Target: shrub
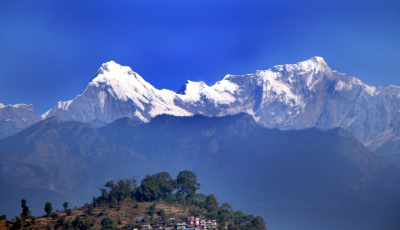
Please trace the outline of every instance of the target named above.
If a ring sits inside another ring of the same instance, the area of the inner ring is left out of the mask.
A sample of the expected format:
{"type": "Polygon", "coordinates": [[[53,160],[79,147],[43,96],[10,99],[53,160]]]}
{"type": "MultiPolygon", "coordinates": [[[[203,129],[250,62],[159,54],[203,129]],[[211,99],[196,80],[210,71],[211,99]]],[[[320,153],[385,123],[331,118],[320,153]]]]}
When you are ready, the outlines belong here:
{"type": "Polygon", "coordinates": [[[93,213],[93,206],[90,205],[86,211],[86,212],[88,215],[92,215],[93,213]]]}
{"type": "Polygon", "coordinates": [[[72,223],[72,224],[74,227],[82,230],[91,229],[91,227],[93,227],[95,223],[95,219],[93,217],[87,216],[84,218],[76,217],[76,218],[72,223]]]}
{"type": "Polygon", "coordinates": [[[149,210],[148,212],[147,210],[147,215],[149,216],[153,216],[154,212],[153,210],[149,210]]]}
{"type": "Polygon", "coordinates": [[[117,227],[113,220],[111,218],[107,217],[106,217],[104,218],[103,218],[101,222],[102,228],[102,230],[111,229],[115,229],[117,227]]]}
{"type": "Polygon", "coordinates": [[[50,214],[50,217],[54,219],[57,219],[58,218],[58,214],[57,213],[54,213],[50,214]]]}
{"type": "Polygon", "coordinates": [[[65,217],[62,217],[58,218],[56,223],[55,228],[62,228],[64,226],[65,222],[65,217]]]}

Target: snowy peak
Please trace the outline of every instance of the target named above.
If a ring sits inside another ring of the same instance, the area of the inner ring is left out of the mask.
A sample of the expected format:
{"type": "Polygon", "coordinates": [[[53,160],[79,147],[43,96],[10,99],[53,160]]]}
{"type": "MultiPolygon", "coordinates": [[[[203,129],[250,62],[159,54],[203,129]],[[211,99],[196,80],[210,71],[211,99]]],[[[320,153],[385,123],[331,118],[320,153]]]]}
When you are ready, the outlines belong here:
{"type": "Polygon", "coordinates": [[[311,62],[315,64],[313,65],[323,65],[327,66],[327,64],[323,58],[318,56],[316,56],[308,60],[301,62],[298,63],[309,63],[311,62]]]}
{"type": "Polygon", "coordinates": [[[102,65],[97,72],[92,78],[91,82],[96,83],[100,82],[105,83],[109,82],[113,79],[128,79],[140,81],[144,81],[144,79],[130,68],[131,67],[125,66],[123,66],[113,61],[108,61],[110,62],[104,63],[102,65]]]}
{"type": "Polygon", "coordinates": [[[208,86],[203,82],[202,81],[198,82],[187,80],[187,81],[181,88],[181,89],[176,92],[177,94],[186,95],[199,95],[203,92],[205,88],[208,88],[208,86]]]}
{"type": "Polygon", "coordinates": [[[189,93],[190,95],[190,90],[188,89],[188,85],[190,89],[193,85],[193,83],[197,84],[196,83],[198,82],[193,82],[194,81],[187,80],[181,87],[177,92],[176,90],[176,93],[181,95],[185,95],[189,93]]]}
{"type": "Polygon", "coordinates": [[[11,105],[13,104],[5,105],[2,103],[0,103],[0,109],[8,107],[18,108],[30,110],[33,110],[33,105],[31,104],[27,105],[27,104],[20,103],[22,104],[17,104],[11,105]]]}
{"type": "Polygon", "coordinates": [[[285,71],[290,72],[301,73],[308,72],[312,72],[316,73],[320,71],[321,70],[330,70],[327,64],[322,57],[317,57],[317,56],[308,60],[300,62],[293,64],[277,65],[271,68],[270,70],[276,72],[285,71]]]}
{"type": "Polygon", "coordinates": [[[106,89],[111,93],[113,97],[126,101],[130,99],[142,96],[147,97],[151,97],[151,91],[155,91],[155,88],[144,80],[140,75],[133,71],[130,67],[122,66],[112,61],[103,64],[93,78],[89,85],[106,89]]]}
{"type": "Polygon", "coordinates": [[[119,74],[123,73],[127,71],[132,71],[131,68],[125,66],[121,66],[121,65],[111,60],[112,61],[107,62],[102,64],[98,71],[93,78],[94,79],[97,75],[102,74],[104,74],[104,72],[113,72],[119,74]]]}
{"type": "Polygon", "coordinates": [[[64,102],[60,102],[50,111],[43,115],[45,117],[56,116],[63,120],[76,120],[86,122],[90,122],[96,119],[106,122],[111,122],[122,117],[126,117],[143,122],[147,122],[153,117],[160,114],[166,114],[188,116],[193,114],[173,104],[177,94],[169,90],[159,90],[155,88],[147,82],[137,73],[127,66],[123,66],[111,61],[101,65],[101,66],[91,80],[83,93],[79,95],[73,100],[64,102]]]}
{"type": "Polygon", "coordinates": [[[309,71],[317,69],[324,68],[328,67],[329,68],[327,64],[323,58],[321,57],[316,56],[310,59],[305,61],[299,62],[297,64],[293,64],[297,66],[299,70],[304,70],[309,71]]]}

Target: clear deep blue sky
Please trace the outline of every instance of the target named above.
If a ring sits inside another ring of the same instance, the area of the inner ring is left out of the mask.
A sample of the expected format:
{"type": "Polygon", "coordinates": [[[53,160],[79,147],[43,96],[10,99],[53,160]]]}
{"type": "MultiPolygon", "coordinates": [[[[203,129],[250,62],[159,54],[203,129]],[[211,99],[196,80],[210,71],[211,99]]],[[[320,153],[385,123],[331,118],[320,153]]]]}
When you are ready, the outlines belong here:
{"type": "Polygon", "coordinates": [[[166,88],[176,91],[188,79],[196,81],[201,80],[210,85],[221,79],[227,74],[244,74],[270,68],[275,65],[295,63],[317,56],[322,56],[332,69],[357,77],[367,84],[379,86],[400,85],[400,1],[349,1],[294,0],[290,1],[276,0],[239,1],[233,0],[159,0],[78,1],[14,0],[0,0],[0,102],[6,104],[24,103],[33,104],[37,112],[41,114],[51,108],[59,101],[72,99],[83,90],[102,63],[112,60],[130,67],[157,88],[166,88]]]}

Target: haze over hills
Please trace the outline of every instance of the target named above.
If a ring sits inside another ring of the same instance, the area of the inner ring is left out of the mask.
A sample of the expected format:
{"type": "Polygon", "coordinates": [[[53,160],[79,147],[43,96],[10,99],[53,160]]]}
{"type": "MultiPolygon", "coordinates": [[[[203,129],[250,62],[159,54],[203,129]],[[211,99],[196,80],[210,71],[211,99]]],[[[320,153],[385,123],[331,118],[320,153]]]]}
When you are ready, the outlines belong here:
{"type": "MultiPolygon", "coordinates": [[[[277,215],[279,208],[296,208],[303,213],[309,208],[317,208],[319,213],[326,213],[333,210],[337,214],[347,210],[353,210],[358,214],[361,210],[372,212],[379,220],[372,219],[364,222],[373,226],[399,224],[393,220],[387,221],[388,213],[395,217],[399,215],[400,193],[400,170],[381,155],[366,148],[346,131],[340,128],[324,131],[315,128],[295,131],[284,131],[262,127],[249,114],[239,114],[234,116],[214,117],[206,117],[198,115],[191,117],[158,116],[145,124],[125,118],[116,121],[97,130],[86,124],[74,121],[63,122],[53,117],[32,126],[14,136],[0,140],[1,161],[0,176],[13,190],[1,190],[1,197],[8,197],[0,201],[1,212],[9,214],[19,211],[19,204],[22,194],[30,203],[33,210],[42,210],[44,201],[35,196],[39,190],[44,198],[46,193],[61,205],[64,199],[71,202],[82,203],[89,202],[92,196],[97,193],[97,188],[108,180],[136,175],[142,178],[144,174],[167,171],[174,175],[183,169],[194,171],[202,183],[202,192],[206,194],[212,192],[220,198],[245,211],[263,207],[255,215],[263,215],[269,223],[284,224],[284,222],[270,221],[267,212],[271,211],[277,215]]],[[[305,227],[313,223],[311,214],[307,214],[305,227]]],[[[342,222],[342,229],[350,229],[348,223],[342,222]]],[[[355,218],[352,222],[357,223],[360,219],[355,218]]]]}

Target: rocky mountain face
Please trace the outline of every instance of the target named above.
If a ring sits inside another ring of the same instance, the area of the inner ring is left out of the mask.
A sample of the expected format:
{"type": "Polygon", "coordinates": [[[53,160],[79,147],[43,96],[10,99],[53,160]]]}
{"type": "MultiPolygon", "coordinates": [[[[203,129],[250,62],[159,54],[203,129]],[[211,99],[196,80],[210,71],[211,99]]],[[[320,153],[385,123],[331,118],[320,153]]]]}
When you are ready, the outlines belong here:
{"type": "Polygon", "coordinates": [[[5,106],[4,104],[0,103],[0,139],[13,135],[30,126],[42,120],[41,116],[36,113],[33,109],[33,106],[24,104],[9,105],[5,106]]]}
{"type": "Polygon", "coordinates": [[[347,130],[368,147],[375,149],[387,141],[400,135],[397,131],[400,119],[400,88],[392,86],[387,88],[369,86],[362,83],[359,79],[331,70],[323,59],[318,57],[295,64],[279,65],[267,70],[244,75],[228,75],[211,87],[202,82],[196,82],[188,81],[177,93],[164,89],[159,91],[128,67],[123,67],[112,61],[104,64],[94,76],[84,92],[71,101],[60,102],[52,109],[42,116],[46,117],[55,116],[62,120],[73,120],[85,122],[91,122],[95,120],[97,124],[110,123],[117,119],[125,117],[142,122],[147,122],[157,115],[162,114],[168,114],[178,116],[187,116],[198,114],[209,116],[222,116],[244,112],[252,115],[257,122],[266,127],[285,130],[315,127],[325,130],[336,127],[340,127],[347,130]]]}

